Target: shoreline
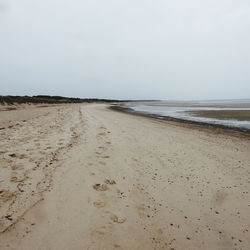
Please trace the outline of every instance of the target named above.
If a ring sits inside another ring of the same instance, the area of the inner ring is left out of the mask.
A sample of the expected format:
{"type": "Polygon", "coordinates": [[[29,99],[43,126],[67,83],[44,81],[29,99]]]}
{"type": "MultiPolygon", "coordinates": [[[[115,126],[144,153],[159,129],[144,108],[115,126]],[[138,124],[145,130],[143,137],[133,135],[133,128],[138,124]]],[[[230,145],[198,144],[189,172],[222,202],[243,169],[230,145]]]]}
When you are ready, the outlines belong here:
{"type": "Polygon", "coordinates": [[[234,136],[236,132],[239,135],[246,135],[250,137],[250,129],[240,128],[225,125],[215,124],[203,122],[187,120],[168,116],[162,116],[160,115],[147,113],[136,111],[131,108],[120,105],[112,105],[108,107],[112,110],[128,114],[145,117],[154,119],[162,121],[166,121],[178,123],[184,125],[194,125],[200,128],[213,129],[221,130],[222,134],[224,132],[229,132],[231,135],[233,132],[234,136]]]}

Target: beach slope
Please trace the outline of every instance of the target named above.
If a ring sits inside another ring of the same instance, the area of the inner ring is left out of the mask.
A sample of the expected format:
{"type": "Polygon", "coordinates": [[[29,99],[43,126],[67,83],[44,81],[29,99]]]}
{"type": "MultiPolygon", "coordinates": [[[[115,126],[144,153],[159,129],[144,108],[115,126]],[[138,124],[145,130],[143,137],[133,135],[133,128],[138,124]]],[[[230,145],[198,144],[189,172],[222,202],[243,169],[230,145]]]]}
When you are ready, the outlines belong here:
{"type": "Polygon", "coordinates": [[[126,114],[108,109],[108,105],[96,104],[69,104],[32,108],[23,107],[19,110],[2,110],[0,114],[0,249],[116,249],[186,249],[226,249],[249,249],[250,245],[250,153],[250,140],[248,135],[218,131],[214,128],[203,129],[195,126],[126,114]]]}

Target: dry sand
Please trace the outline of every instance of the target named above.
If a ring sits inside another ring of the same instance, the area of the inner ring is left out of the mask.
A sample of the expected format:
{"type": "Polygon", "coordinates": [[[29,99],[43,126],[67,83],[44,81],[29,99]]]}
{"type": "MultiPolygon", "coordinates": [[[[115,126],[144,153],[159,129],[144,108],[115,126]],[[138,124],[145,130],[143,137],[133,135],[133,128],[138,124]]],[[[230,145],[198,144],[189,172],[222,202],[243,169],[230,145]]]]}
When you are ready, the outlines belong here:
{"type": "Polygon", "coordinates": [[[177,249],[211,249],[250,249],[250,137],[225,133],[214,133],[215,129],[207,129],[130,115],[108,110],[106,105],[90,105],[64,105],[49,107],[31,108],[23,107],[18,110],[0,111],[0,147],[0,249],[111,249],[177,249]]]}

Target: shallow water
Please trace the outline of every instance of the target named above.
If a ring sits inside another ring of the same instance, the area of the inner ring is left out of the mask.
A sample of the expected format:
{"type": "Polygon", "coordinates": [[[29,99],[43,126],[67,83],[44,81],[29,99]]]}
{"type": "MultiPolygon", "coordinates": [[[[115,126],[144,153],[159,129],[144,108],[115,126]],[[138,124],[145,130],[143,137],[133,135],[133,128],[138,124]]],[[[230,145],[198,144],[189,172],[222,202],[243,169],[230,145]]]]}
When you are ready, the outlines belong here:
{"type": "Polygon", "coordinates": [[[212,124],[224,125],[230,127],[235,127],[243,129],[250,129],[250,121],[239,121],[235,119],[219,119],[196,116],[187,111],[193,111],[216,110],[250,110],[250,107],[239,107],[239,102],[231,102],[222,101],[214,103],[210,102],[188,103],[186,106],[184,102],[182,107],[180,101],[175,107],[172,101],[171,104],[162,102],[158,104],[156,103],[148,104],[150,103],[144,104],[137,104],[130,107],[137,112],[140,112],[150,114],[155,114],[161,116],[176,118],[186,120],[201,122],[212,124]],[[217,107],[219,103],[226,103],[225,107],[217,107]]]}

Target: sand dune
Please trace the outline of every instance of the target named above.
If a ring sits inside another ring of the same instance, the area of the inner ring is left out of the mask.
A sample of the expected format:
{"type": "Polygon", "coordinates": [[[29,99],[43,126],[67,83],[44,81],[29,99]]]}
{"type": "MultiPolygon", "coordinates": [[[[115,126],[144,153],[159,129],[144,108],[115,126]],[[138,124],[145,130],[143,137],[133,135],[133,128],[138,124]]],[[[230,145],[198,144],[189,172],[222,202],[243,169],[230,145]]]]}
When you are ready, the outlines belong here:
{"type": "Polygon", "coordinates": [[[83,105],[74,104],[39,108],[14,110],[0,111],[0,189],[0,249],[158,249],[249,249],[250,245],[250,138],[246,135],[223,133],[214,133],[215,129],[204,129],[166,121],[160,121],[144,117],[138,117],[109,110],[106,105],[97,105],[93,104],[83,105]]]}

